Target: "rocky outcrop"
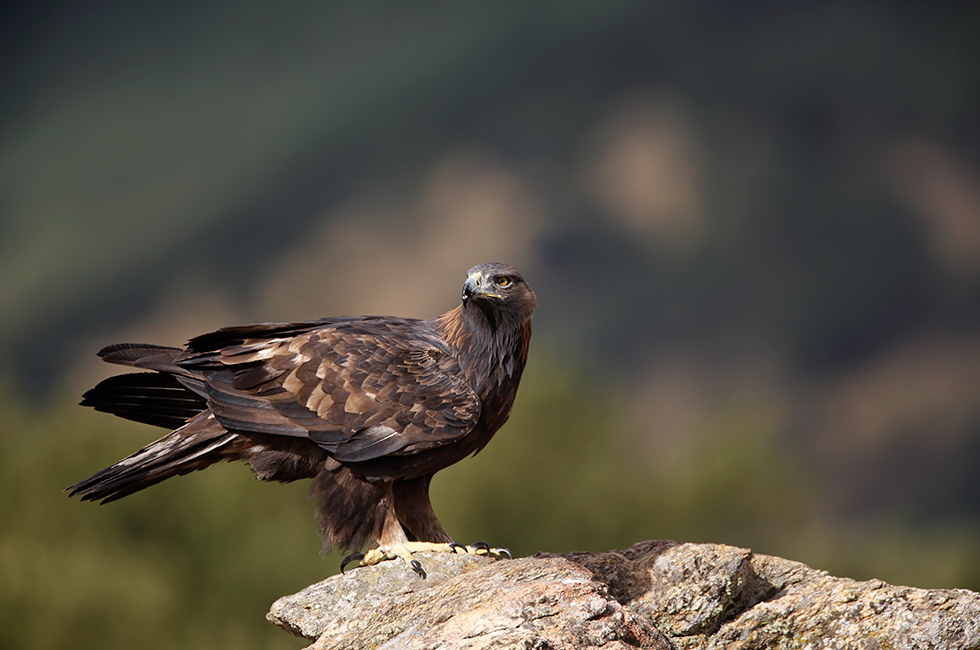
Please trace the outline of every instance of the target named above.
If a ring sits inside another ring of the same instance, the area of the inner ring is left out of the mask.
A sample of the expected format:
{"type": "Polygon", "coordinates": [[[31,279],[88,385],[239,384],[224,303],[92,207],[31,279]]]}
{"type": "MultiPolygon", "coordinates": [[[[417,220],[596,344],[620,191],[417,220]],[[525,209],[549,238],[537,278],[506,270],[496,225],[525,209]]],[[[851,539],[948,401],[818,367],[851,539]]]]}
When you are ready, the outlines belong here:
{"type": "Polygon", "coordinates": [[[649,541],[624,550],[599,553],[541,554],[528,558],[496,561],[481,557],[444,554],[418,554],[429,576],[422,581],[400,560],[362,568],[326,580],[277,601],[266,618],[294,634],[314,641],[314,649],[354,648],[415,649],[442,648],[503,649],[656,648],[681,650],[735,648],[744,650],[765,648],[906,649],[980,650],[980,594],[964,590],[926,590],[833,577],[799,563],[730,546],[649,541]]]}

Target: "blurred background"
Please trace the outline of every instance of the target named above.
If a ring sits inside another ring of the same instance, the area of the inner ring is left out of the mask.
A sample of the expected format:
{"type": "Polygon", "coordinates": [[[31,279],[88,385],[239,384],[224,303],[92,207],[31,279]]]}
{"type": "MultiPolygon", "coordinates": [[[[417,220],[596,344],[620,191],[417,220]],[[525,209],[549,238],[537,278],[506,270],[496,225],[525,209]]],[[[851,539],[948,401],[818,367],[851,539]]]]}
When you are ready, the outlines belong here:
{"type": "Polygon", "coordinates": [[[103,507],[67,500],[60,490],[128,454],[164,432],[76,407],[80,393],[114,371],[94,356],[102,345],[123,341],[175,344],[222,325],[362,313],[429,317],[455,307],[466,269],[482,261],[503,260],[519,267],[539,295],[532,353],[512,419],[483,453],[436,476],[433,501],[443,523],[461,541],[487,540],[520,553],[621,548],[648,538],[740,545],[850,577],[926,587],[980,589],[980,7],[964,2],[502,2],[480,3],[65,2],[4,3],[0,18],[0,646],[6,648],[299,648],[306,644],[263,621],[270,602],[338,571],[339,556],[321,557],[306,485],[260,484],[243,466],[216,466],[103,507]]]}

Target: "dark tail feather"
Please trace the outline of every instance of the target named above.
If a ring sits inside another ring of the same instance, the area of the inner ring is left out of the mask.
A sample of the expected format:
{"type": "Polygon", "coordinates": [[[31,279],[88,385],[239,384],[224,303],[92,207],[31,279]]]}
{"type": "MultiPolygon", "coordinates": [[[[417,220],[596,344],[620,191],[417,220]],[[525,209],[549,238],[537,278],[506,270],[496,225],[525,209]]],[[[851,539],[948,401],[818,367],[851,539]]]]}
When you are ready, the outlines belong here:
{"type": "Polygon", "coordinates": [[[97,474],[68,488],[69,496],[80,495],[83,500],[100,500],[105,504],[151,486],[173,476],[182,475],[205,468],[225,459],[224,448],[237,437],[217,424],[212,415],[201,414],[192,421],[97,474]]]}
{"type": "Polygon", "coordinates": [[[80,404],[102,412],[110,413],[130,420],[171,429],[179,428],[208,407],[204,397],[190,390],[176,378],[171,375],[160,373],[130,373],[107,378],[84,394],[80,404]]]}
{"type": "Polygon", "coordinates": [[[106,346],[98,352],[98,356],[108,363],[164,372],[183,374],[187,372],[175,364],[175,359],[183,351],[178,348],[160,346],[149,344],[138,344],[125,343],[106,346]]]}

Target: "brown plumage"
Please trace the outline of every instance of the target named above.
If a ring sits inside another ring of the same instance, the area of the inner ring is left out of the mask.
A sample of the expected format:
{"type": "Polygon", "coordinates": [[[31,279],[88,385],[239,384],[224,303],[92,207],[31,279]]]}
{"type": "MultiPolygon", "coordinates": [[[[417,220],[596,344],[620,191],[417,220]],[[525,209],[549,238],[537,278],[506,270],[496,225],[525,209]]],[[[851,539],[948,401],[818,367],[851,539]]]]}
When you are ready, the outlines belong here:
{"type": "Polygon", "coordinates": [[[81,404],[126,418],[176,430],[68,490],[86,500],[112,501],[174,476],[205,468],[219,461],[238,460],[250,464],[259,479],[287,482],[312,477],[312,491],[319,496],[318,515],[325,552],[336,546],[352,552],[367,546],[392,547],[408,541],[444,543],[453,542],[432,511],[427,491],[432,474],[483,448],[509,416],[527,358],[536,296],[516,270],[499,262],[471,268],[463,288],[461,305],[431,320],[384,317],[351,317],[285,324],[264,324],[227,328],[193,338],[184,349],[130,344],[111,345],[98,353],[105,361],[151,371],[113,376],[86,393],[81,404]]]}

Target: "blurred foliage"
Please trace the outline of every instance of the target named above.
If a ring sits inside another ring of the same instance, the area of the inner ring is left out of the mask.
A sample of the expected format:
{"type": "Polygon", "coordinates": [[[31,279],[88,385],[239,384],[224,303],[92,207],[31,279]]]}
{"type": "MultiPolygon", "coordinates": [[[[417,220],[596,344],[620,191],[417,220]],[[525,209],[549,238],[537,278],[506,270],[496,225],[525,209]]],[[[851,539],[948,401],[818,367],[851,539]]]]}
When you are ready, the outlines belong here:
{"type": "MultiPolygon", "coordinates": [[[[270,602],[338,571],[338,554],[321,559],[307,482],[287,485],[259,483],[241,466],[225,465],[173,480],[104,507],[67,499],[62,489],[146,443],[157,430],[74,408],[56,409],[42,416],[25,411],[5,390],[0,415],[7,424],[0,461],[0,516],[4,523],[0,536],[0,646],[7,648],[111,647],[200,648],[231,645],[242,648],[299,648],[304,644],[263,621],[270,602]]],[[[980,588],[980,564],[976,560],[980,529],[939,523],[914,530],[889,521],[851,528],[826,519],[821,512],[825,486],[804,460],[780,441],[762,405],[736,404],[713,419],[697,444],[666,462],[645,450],[636,436],[622,435],[624,422],[615,397],[591,382],[578,368],[544,353],[533,357],[512,419],[483,452],[436,475],[432,491],[433,505],[446,527],[461,541],[484,539],[524,556],[538,551],[604,550],[623,547],[644,539],[722,542],[787,556],[839,574],[921,586],[980,588]]]]}
{"type": "Polygon", "coordinates": [[[68,501],[62,489],[132,451],[157,431],[74,409],[56,409],[40,417],[23,412],[17,403],[4,399],[0,411],[7,426],[2,436],[5,452],[0,458],[0,490],[5,495],[0,511],[4,523],[0,535],[0,646],[7,648],[111,647],[200,648],[230,645],[246,648],[300,648],[303,644],[264,622],[264,613],[274,599],[333,573],[335,562],[325,563],[318,557],[319,543],[305,485],[258,484],[244,467],[223,465],[106,506],[68,501]]]}

